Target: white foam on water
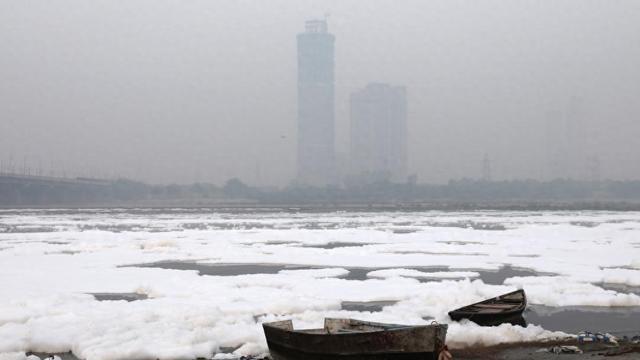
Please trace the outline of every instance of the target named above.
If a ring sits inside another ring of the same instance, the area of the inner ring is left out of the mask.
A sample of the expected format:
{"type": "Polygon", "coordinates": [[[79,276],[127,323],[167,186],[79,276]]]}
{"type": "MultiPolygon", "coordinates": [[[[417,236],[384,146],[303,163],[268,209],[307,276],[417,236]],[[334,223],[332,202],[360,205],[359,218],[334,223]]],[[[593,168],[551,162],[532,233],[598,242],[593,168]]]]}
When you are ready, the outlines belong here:
{"type": "Polygon", "coordinates": [[[293,270],[282,270],[277,273],[283,275],[296,276],[317,278],[338,277],[345,276],[349,274],[349,270],[341,268],[328,268],[324,269],[315,269],[293,270]]]}
{"type": "Polygon", "coordinates": [[[0,360],[41,360],[40,358],[34,355],[31,355],[27,356],[25,352],[0,352],[0,360]]]}
{"type": "Polygon", "coordinates": [[[454,323],[449,325],[447,340],[448,344],[451,348],[464,348],[478,346],[487,346],[512,343],[533,342],[568,338],[571,335],[561,332],[544,330],[541,326],[529,325],[525,328],[520,326],[513,326],[508,324],[504,324],[491,328],[491,331],[487,331],[487,328],[479,326],[471,322],[465,321],[462,323],[454,323]]]}
{"type": "Polygon", "coordinates": [[[452,271],[428,272],[412,269],[397,268],[395,269],[388,269],[372,271],[367,274],[368,277],[373,278],[384,278],[401,277],[420,278],[435,279],[439,278],[444,279],[473,278],[481,276],[478,272],[464,271],[452,271]]]}
{"type": "Polygon", "coordinates": [[[526,289],[528,300],[534,304],[540,304],[548,306],[592,306],[613,307],[640,306],[640,296],[633,294],[625,294],[610,290],[606,290],[598,286],[573,280],[569,277],[557,276],[542,276],[538,277],[516,277],[505,280],[505,284],[520,288],[526,289]]]}
{"type": "Polygon", "coordinates": [[[449,323],[448,344],[457,347],[542,340],[566,335],[531,325],[525,328],[505,324],[488,330],[469,322],[451,323],[447,311],[518,288],[525,288],[531,303],[549,306],[640,306],[640,297],[601,288],[602,283],[636,286],[640,283],[638,236],[640,213],[590,212],[507,212],[335,213],[314,214],[296,213],[131,213],[100,210],[95,213],[59,213],[32,211],[0,214],[3,225],[48,231],[0,233],[0,353],[23,357],[28,350],[47,353],[71,351],[80,358],[102,360],[141,358],[184,358],[209,357],[226,347],[239,347],[235,355],[261,354],[267,350],[260,322],[292,318],[297,327],[321,327],[325,317],[349,317],[373,321],[408,324],[449,323]],[[205,265],[229,263],[242,264],[283,264],[308,265],[313,269],[285,269],[278,273],[230,276],[201,276],[194,271],[129,266],[160,261],[190,261],[205,265]],[[533,270],[541,275],[509,278],[501,285],[489,285],[480,280],[478,270],[496,270],[506,265],[533,270]],[[342,302],[397,301],[378,312],[345,311],[340,308],[342,302]],[[140,293],[150,298],[140,301],[97,301],[88,293],[140,293]],[[347,280],[351,268],[371,269],[365,281],[347,280]],[[361,247],[339,247],[332,249],[312,247],[336,242],[368,244],[361,247]],[[482,225],[497,225],[507,230],[482,230],[482,225]],[[452,271],[428,271],[427,267],[448,268],[452,271]],[[598,225],[590,227],[575,225],[581,222],[598,225]],[[396,231],[405,227],[413,232],[396,231]]]}

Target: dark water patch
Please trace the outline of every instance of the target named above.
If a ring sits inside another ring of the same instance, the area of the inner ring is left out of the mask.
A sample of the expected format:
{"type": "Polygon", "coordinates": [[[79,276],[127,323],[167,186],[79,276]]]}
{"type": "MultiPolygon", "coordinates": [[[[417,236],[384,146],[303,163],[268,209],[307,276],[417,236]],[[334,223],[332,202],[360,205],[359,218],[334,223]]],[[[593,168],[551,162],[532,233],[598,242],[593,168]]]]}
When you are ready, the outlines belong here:
{"type": "MultiPolygon", "coordinates": [[[[263,274],[276,274],[283,270],[310,270],[315,269],[338,268],[334,266],[315,266],[291,264],[237,264],[230,263],[204,264],[195,262],[181,261],[164,261],[145,264],[129,265],[135,267],[146,267],[176,270],[186,270],[197,271],[199,275],[220,276],[233,276],[263,274]]],[[[348,274],[339,278],[347,280],[362,281],[371,279],[366,275],[372,271],[386,269],[392,269],[395,267],[374,268],[352,267],[339,267],[349,270],[348,274]]],[[[448,267],[412,267],[410,268],[424,271],[447,271],[448,267]]]]}
{"type": "Polygon", "coordinates": [[[81,231],[101,231],[117,233],[126,232],[139,232],[144,231],[153,232],[154,230],[161,231],[170,231],[170,229],[162,228],[164,229],[157,229],[153,227],[149,227],[138,224],[87,224],[83,225],[79,225],[78,228],[81,231]]]}
{"type": "Polygon", "coordinates": [[[271,223],[251,222],[245,222],[238,223],[227,223],[223,222],[215,223],[210,223],[207,229],[218,230],[254,230],[273,229],[277,229],[276,225],[271,223]]]}
{"type": "Polygon", "coordinates": [[[481,321],[472,317],[464,320],[468,320],[477,324],[481,326],[489,327],[494,326],[498,326],[502,324],[509,324],[523,327],[527,327],[528,324],[526,320],[522,315],[518,314],[519,315],[514,315],[509,317],[503,318],[502,317],[493,319],[485,319],[481,321]]]}
{"type": "Polygon", "coordinates": [[[324,230],[328,230],[344,228],[359,228],[365,226],[372,226],[376,224],[357,223],[331,222],[320,222],[298,221],[294,221],[284,224],[276,224],[269,222],[258,222],[243,221],[239,222],[218,222],[196,223],[187,223],[180,225],[180,229],[197,230],[253,230],[276,229],[289,229],[324,230]]]}
{"type": "Polygon", "coordinates": [[[600,225],[601,224],[597,222],[585,221],[570,221],[570,225],[582,227],[592,228],[596,227],[600,225]]]}
{"type": "Polygon", "coordinates": [[[607,220],[606,223],[615,224],[625,223],[629,222],[634,223],[638,223],[638,221],[639,220],[630,218],[624,219],[624,218],[622,219],[615,219],[607,220]]]}
{"type": "Polygon", "coordinates": [[[207,224],[205,223],[185,223],[181,225],[182,228],[186,230],[207,230],[211,227],[207,224]]]}
{"type": "Polygon", "coordinates": [[[635,286],[631,286],[623,284],[602,283],[596,284],[594,284],[606,290],[610,290],[622,293],[640,295],[640,287],[635,286]]]}
{"type": "MultiPolygon", "coordinates": [[[[280,241],[274,240],[276,241],[268,241],[262,244],[267,245],[283,245],[298,246],[302,244],[302,243],[295,241],[288,241],[282,240],[284,241],[280,241]]],[[[247,245],[257,244],[261,244],[261,243],[244,243],[247,245]]]]}
{"type": "MultiPolygon", "coordinates": [[[[235,242],[235,245],[236,244],[244,246],[261,246],[265,245],[269,246],[288,245],[288,246],[297,247],[302,245],[302,243],[297,241],[291,241],[281,240],[283,241],[273,240],[275,241],[257,242],[252,241],[244,242],[235,242]]],[[[205,242],[204,242],[203,244],[209,244],[205,242]]]]}
{"type": "Polygon", "coordinates": [[[479,245],[493,245],[493,243],[487,243],[475,241],[464,241],[450,240],[452,241],[446,240],[438,240],[440,241],[435,241],[436,243],[440,243],[452,245],[479,245]]]}
{"type": "Polygon", "coordinates": [[[513,255],[509,255],[509,257],[524,258],[537,258],[541,257],[541,255],[535,254],[511,254],[513,255]]]}
{"type": "Polygon", "coordinates": [[[539,273],[532,270],[531,269],[517,268],[508,265],[502,267],[496,271],[480,270],[473,270],[469,269],[469,271],[476,271],[480,273],[480,278],[485,284],[496,285],[503,285],[505,280],[512,277],[542,276],[555,275],[555,274],[544,273],[539,273]]]}
{"type": "Polygon", "coordinates": [[[193,270],[198,271],[199,275],[220,276],[235,276],[244,275],[267,274],[276,274],[283,270],[304,270],[318,268],[309,266],[285,264],[237,264],[231,263],[203,264],[194,262],[180,261],[163,261],[154,263],[133,265],[135,267],[145,267],[178,270],[193,270]]]}
{"type": "Polygon", "coordinates": [[[628,265],[624,266],[602,266],[599,268],[604,269],[617,269],[634,270],[640,270],[632,266],[628,265]]]}
{"type": "Polygon", "coordinates": [[[374,245],[376,244],[369,243],[347,242],[329,242],[329,243],[321,245],[304,245],[303,247],[311,248],[328,249],[344,248],[357,247],[362,247],[368,245],[374,245]]]}
{"type": "Polygon", "coordinates": [[[381,301],[359,302],[346,301],[341,303],[341,310],[349,311],[368,312],[381,312],[385,306],[390,306],[394,305],[399,301],[381,301]]]}
{"type": "Polygon", "coordinates": [[[306,222],[302,224],[300,225],[303,225],[299,228],[310,230],[317,230],[338,229],[343,227],[344,225],[343,223],[317,222],[306,222]]]}
{"type": "MultiPolygon", "coordinates": [[[[529,276],[550,275],[537,273],[531,270],[515,268],[509,266],[505,266],[496,271],[492,271],[471,269],[457,269],[453,270],[448,267],[438,266],[419,266],[383,267],[345,267],[331,266],[288,264],[260,264],[252,263],[248,264],[226,263],[207,264],[190,261],[163,261],[153,263],[129,265],[135,267],[146,267],[176,270],[186,270],[197,271],[199,275],[220,276],[231,276],[265,274],[276,274],[283,270],[304,270],[334,268],[343,268],[349,271],[347,275],[339,277],[346,280],[363,281],[373,279],[367,276],[371,271],[403,268],[421,271],[426,273],[433,272],[464,271],[474,271],[480,274],[479,279],[487,284],[498,285],[502,285],[505,279],[518,276],[529,276]]],[[[456,280],[452,279],[431,278],[425,277],[416,279],[422,282],[428,282],[440,280],[456,280]]]]}
{"type": "MultiPolygon", "coordinates": [[[[231,354],[232,353],[241,347],[243,345],[238,345],[236,346],[221,346],[219,349],[219,353],[227,354],[231,354]]],[[[237,359],[241,360],[240,358],[237,359]]],[[[250,360],[249,358],[248,360],[250,360]]]]}
{"type": "Polygon", "coordinates": [[[144,300],[148,299],[148,296],[144,294],[130,293],[89,293],[98,301],[121,301],[123,300],[129,302],[144,300]]]}
{"type": "Polygon", "coordinates": [[[66,245],[70,244],[70,242],[58,241],[46,241],[43,243],[54,245],[66,245]]]}
{"type": "Polygon", "coordinates": [[[451,255],[458,256],[489,256],[489,254],[487,253],[483,253],[471,252],[467,253],[463,252],[441,252],[421,251],[418,250],[414,251],[390,251],[385,253],[394,254],[420,254],[435,255],[446,256],[444,255],[451,256],[451,255]]]}
{"type": "Polygon", "coordinates": [[[595,332],[609,332],[617,336],[628,335],[637,335],[640,331],[640,307],[617,307],[613,308],[597,307],[550,307],[538,305],[530,305],[525,312],[525,318],[529,323],[539,325],[548,330],[559,331],[575,334],[585,330],[595,332]]]}
{"type": "MultiPolygon", "coordinates": [[[[476,272],[480,274],[478,278],[486,284],[495,285],[503,285],[504,281],[508,278],[520,276],[531,276],[550,275],[548,274],[541,274],[532,270],[516,268],[510,266],[506,266],[494,271],[489,270],[467,269],[451,269],[447,267],[414,267],[410,266],[406,267],[399,267],[424,272],[424,276],[414,278],[422,282],[428,282],[450,280],[460,280],[467,277],[453,278],[429,277],[429,272],[446,272],[463,271],[476,272]]],[[[387,267],[389,268],[363,269],[365,273],[365,278],[362,279],[353,274],[353,271],[359,269],[348,268],[352,273],[348,277],[357,277],[356,280],[363,280],[367,279],[366,274],[371,271],[380,270],[393,269],[398,267],[387,267]]],[[[413,278],[415,277],[404,276],[408,278],[413,278]]]]}
{"type": "Polygon", "coordinates": [[[18,226],[14,225],[7,226],[0,226],[0,233],[48,233],[55,232],[58,230],[54,227],[38,226],[34,226],[22,225],[18,226]]]}
{"type": "Polygon", "coordinates": [[[48,252],[43,253],[46,255],[73,255],[81,253],[81,251],[65,250],[62,251],[48,252]]]}
{"type": "Polygon", "coordinates": [[[427,222],[425,225],[433,227],[450,227],[468,229],[480,230],[503,231],[507,229],[503,224],[497,223],[476,222],[472,221],[461,221],[457,222],[427,222]]]}
{"type": "Polygon", "coordinates": [[[410,228],[396,228],[391,231],[395,234],[405,234],[414,233],[419,231],[422,229],[410,228]]]}
{"type": "Polygon", "coordinates": [[[346,268],[349,270],[349,274],[341,278],[343,278],[349,280],[360,281],[364,281],[370,279],[367,275],[368,273],[372,271],[378,270],[380,269],[370,268],[346,268]]]}

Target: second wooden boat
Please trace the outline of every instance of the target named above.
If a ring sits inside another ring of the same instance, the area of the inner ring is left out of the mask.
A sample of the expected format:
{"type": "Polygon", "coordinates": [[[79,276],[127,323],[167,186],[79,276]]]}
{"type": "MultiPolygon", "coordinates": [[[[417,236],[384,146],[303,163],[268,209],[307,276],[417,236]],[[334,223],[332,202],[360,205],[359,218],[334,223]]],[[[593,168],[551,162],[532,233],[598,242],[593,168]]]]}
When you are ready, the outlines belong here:
{"type": "Polygon", "coordinates": [[[506,323],[513,322],[513,319],[517,319],[522,318],[522,314],[526,307],[527,301],[525,292],[522,289],[460,308],[452,311],[448,313],[452,320],[457,321],[464,319],[468,319],[480,325],[497,325],[501,323],[506,323]]]}
{"type": "Polygon", "coordinates": [[[322,329],[294,330],[291,320],[262,324],[271,356],[275,360],[334,360],[338,359],[361,360],[424,360],[437,359],[438,353],[445,343],[447,328],[447,324],[438,324],[415,326],[377,323],[348,319],[333,319],[327,318],[322,329]]]}

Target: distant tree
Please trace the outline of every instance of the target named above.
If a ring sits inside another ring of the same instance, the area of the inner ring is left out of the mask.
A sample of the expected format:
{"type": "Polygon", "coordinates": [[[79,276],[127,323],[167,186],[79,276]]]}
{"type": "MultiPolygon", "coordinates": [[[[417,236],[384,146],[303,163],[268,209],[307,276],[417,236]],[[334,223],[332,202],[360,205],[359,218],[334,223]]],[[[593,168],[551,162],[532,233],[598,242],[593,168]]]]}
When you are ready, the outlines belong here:
{"type": "Polygon", "coordinates": [[[166,187],[166,189],[167,195],[171,198],[176,198],[181,196],[182,190],[180,186],[176,184],[171,184],[166,187]]]}
{"type": "Polygon", "coordinates": [[[244,198],[251,197],[252,193],[251,188],[245,184],[238,178],[232,178],[226,182],[223,188],[223,192],[227,197],[232,198],[244,198]]]}
{"type": "Polygon", "coordinates": [[[151,186],[144,183],[130,180],[126,179],[118,179],[111,184],[112,189],[114,197],[119,200],[123,200],[128,201],[133,200],[142,199],[146,198],[151,191],[151,186]]]}

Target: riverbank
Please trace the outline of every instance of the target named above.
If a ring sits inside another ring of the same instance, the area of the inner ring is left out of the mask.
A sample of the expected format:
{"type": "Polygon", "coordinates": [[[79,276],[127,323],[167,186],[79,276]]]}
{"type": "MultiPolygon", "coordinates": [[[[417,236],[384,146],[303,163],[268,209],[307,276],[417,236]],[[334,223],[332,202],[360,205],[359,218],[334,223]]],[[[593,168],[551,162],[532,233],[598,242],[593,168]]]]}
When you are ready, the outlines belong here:
{"type": "Polygon", "coordinates": [[[455,360],[515,360],[528,359],[532,360],[565,359],[577,360],[582,359],[589,359],[596,360],[613,358],[623,360],[640,359],[640,345],[622,344],[615,346],[602,344],[590,345],[579,345],[574,341],[567,341],[563,342],[552,342],[526,343],[492,346],[452,351],[455,360]],[[555,353],[550,349],[561,346],[577,346],[583,353],[555,353]]]}
{"type": "MultiPolygon", "coordinates": [[[[575,360],[586,359],[597,360],[613,358],[621,360],[630,360],[640,358],[640,345],[622,344],[618,346],[611,346],[602,344],[592,345],[580,345],[579,348],[584,352],[573,354],[569,353],[557,354],[549,350],[556,346],[576,346],[576,341],[566,341],[562,342],[550,342],[524,343],[470,348],[462,350],[452,350],[453,359],[460,360],[519,360],[523,359],[540,360],[562,359],[575,360]]],[[[40,353],[34,353],[32,354],[43,360],[57,356],[59,360],[80,360],[71,353],[52,354],[40,353]]],[[[251,359],[262,359],[260,358],[245,358],[239,357],[232,360],[251,359]]],[[[7,359],[2,358],[2,360],[11,360],[7,359]]],[[[38,360],[34,358],[29,360],[38,360]]]]}

